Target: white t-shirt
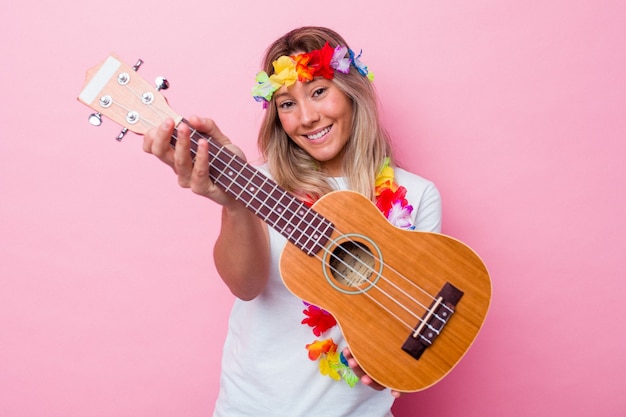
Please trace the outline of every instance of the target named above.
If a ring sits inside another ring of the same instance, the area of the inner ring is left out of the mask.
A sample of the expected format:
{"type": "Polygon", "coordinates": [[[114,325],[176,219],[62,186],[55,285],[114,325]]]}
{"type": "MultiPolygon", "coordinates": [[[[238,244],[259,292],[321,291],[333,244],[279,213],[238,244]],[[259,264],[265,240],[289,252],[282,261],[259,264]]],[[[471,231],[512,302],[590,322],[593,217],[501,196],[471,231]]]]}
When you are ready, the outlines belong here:
{"type": "MultiPolygon", "coordinates": [[[[327,376],[320,374],[318,361],[309,360],[306,345],[317,339],[332,337],[340,351],[346,344],[337,325],[318,338],[314,336],[309,326],[301,324],[305,305],[286,288],[279,275],[279,258],[286,239],[270,228],[271,262],[270,279],[264,292],[251,301],[236,300],[231,311],[228,332],[224,346],[219,396],[215,405],[214,417],[303,417],[322,416],[345,417],[349,416],[388,417],[394,400],[389,390],[377,391],[360,383],[352,388],[344,381],[336,381],[327,376]]],[[[439,232],[441,228],[441,202],[439,193],[433,183],[399,168],[394,168],[396,182],[407,189],[407,201],[413,206],[414,224],[417,230],[439,232]]],[[[342,178],[337,178],[337,189],[346,189],[346,184],[342,178]]]]}

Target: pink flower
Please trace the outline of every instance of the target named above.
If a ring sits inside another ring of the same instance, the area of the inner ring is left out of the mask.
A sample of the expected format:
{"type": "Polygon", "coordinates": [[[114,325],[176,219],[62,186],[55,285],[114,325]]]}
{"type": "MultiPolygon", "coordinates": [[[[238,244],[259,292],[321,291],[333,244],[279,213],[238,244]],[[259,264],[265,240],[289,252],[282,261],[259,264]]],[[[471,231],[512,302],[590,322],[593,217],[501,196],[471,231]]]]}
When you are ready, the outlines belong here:
{"type": "Polygon", "coordinates": [[[331,61],[330,65],[336,70],[344,74],[348,74],[350,69],[351,62],[349,57],[345,57],[348,53],[348,48],[340,45],[335,48],[331,61]]]}
{"type": "Polygon", "coordinates": [[[412,228],[412,219],[411,215],[414,208],[410,205],[403,205],[399,202],[394,202],[390,210],[387,217],[389,222],[395,226],[400,228],[407,229],[412,228]]]}

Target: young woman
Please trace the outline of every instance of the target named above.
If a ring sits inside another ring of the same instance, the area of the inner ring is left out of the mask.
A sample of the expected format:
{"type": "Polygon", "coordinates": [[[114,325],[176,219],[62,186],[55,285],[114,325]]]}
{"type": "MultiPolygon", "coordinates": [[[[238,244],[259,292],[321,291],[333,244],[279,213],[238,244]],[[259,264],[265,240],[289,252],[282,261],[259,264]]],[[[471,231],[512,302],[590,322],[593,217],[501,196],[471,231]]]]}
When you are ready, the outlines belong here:
{"type": "MultiPolygon", "coordinates": [[[[390,416],[392,403],[399,393],[386,391],[364,374],[353,358],[333,317],[315,306],[305,304],[286,289],[279,275],[278,258],[286,240],[210,181],[207,142],[200,140],[195,161],[190,156],[190,128],[181,124],[177,131],[178,142],[174,150],[169,143],[175,124],[169,120],[145,135],[144,150],[155,155],[174,169],[181,185],[222,205],[221,231],[214,247],[214,261],[222,279],[237,298],[232,310],[223,354],[221,384],[214,417],[254,416],[390,416]]],[[[439,232],[441,219],[440,195],[431,182],[395,166],[387,135],[380,123],[371,73],[339,34],[326,28],[304,27],[292,31],[275,41],[268,49],[253,92],[254,98],[263,104],[265,115],[257,142],[266,163],[259,168],[283,187],[308,204],[333,190],[348,189],[361,193],[376,203],[388,220],[399,227],[439,232]]],[[[188,121],[193,128],[210,136],[243,157],[240,152],[211,120],[192,116],[188,121]]]]}

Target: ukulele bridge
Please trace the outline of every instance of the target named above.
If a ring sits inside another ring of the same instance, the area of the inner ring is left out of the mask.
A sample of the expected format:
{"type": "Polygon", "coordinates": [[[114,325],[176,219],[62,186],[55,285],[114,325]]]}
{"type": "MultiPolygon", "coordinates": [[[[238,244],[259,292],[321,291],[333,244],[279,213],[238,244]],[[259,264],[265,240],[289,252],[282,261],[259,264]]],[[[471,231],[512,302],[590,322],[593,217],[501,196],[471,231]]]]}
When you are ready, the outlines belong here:
{"type": "Polygon", "coordinates": [[[443,330],[445,326],[454,313],[456,306],[464,293],[448,282],[446,282],[416,327],[403,344],[402,349],[414,358],[419,359],[425,350],[432,345],[436,338],[443,330]]]}

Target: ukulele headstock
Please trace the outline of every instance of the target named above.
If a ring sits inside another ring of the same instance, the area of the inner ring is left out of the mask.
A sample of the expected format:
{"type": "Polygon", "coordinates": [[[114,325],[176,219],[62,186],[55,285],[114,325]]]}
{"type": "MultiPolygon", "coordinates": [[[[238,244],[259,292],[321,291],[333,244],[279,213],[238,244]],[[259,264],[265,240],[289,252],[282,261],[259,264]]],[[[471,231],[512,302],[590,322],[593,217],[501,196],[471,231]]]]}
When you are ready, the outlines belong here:
{"type": "Polygon", "coordinates": [[[112,120],[123,127],[122,133],[117,137],[120,141],[127,130],[140,134],[144,134],[167,118],[172,118],[177,125],[183,118],[172,110],[159,90],[167,88],[167,81],[161,77],[157,78],[157,87],[153,86],[138,75],[136,71],[142,63],[141,59],[132,67],[126,64],[113,53],[99,65],[87,71],[86,79],[78,98],[78,100],[92,109],[97,113],[91,115],[89,119],[93,125],[99,125],[101,115],[112,120]]]}

